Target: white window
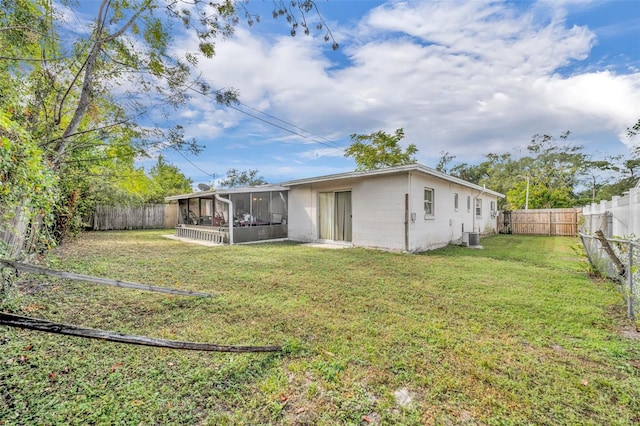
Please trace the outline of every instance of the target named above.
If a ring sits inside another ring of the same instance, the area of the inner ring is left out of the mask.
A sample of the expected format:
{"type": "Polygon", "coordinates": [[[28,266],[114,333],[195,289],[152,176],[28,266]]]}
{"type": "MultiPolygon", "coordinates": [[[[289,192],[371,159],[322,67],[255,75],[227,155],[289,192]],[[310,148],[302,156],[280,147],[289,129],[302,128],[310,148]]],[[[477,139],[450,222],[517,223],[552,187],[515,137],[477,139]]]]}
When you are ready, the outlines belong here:
{"type": "Polygon", "coordinates": [[[469,196],[467,196],[467,212],[470,212],[471,210],[471,197],[469,196]]]}
{"type": "Polygon", "coordinates": [[[425,218],[428,217],[432,217],[434,214],[434,190],[430,188],[425,188],[424,191],[424,210],[425,218]]]}
{"type": "Polygon", "coordinates": [[[475,201],[475,213],[476,217],[482,217],[482,199],[477,198],[475,201]]]}
{"type": "Polygon", "coordinates": [[[459,205],[459,197],[457,193],[454,193],[454,207],[455,211],[458,211],[459,205]]]}

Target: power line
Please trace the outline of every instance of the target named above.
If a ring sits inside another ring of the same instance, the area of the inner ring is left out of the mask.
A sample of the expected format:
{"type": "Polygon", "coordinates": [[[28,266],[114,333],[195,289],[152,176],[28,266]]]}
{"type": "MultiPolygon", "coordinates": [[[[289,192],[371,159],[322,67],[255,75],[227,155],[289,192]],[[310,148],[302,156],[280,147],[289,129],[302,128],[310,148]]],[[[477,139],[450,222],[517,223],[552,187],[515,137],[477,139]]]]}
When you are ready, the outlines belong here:
{"type": "MultiPolygon", "coordinates": [[[[332,148],[338,148],[341,146],[336,142],[314,134],[311,132],[293,124],[244,104],[240,102],[237,102],[238,104],[264,115],[307,133],[310,135],[305,135],[260,117],[230,104],[226,105],[228,107],[237,111],[267,124],[285,131],[292,134],[319,144],[332,148]],[[318,139],[323,139],[328,142],[324,142],[318,139]]],[[[197,90],[192,87],[188,87],[192,90],[201,95],[208,97],[217,102],[217,99],[211,94],[207,94],[197,90]]],[[[214,90],[214,93],[221,91],[219,90],[214,90]]]]}
{"type": "Polygon", "coordinates": [[[311,135],[324,140],[334,145],[339,146],[336,142],[322,136],[316,135],[309,131],[305,129],[274,116],[265,112],[264,112],[238,101],[238,104],[257,112],[267,116],[281,122],[307,133],[311,135]]]}
{"type": "Polygon", "coordinates": [[[206,175],[211,177],[215,179],[215,173],[209,173],[205,171],[193,162],[178,149],[174,148],[174,152],[175,151],[181,156],[189,163],[198,170],[206,175]]]}

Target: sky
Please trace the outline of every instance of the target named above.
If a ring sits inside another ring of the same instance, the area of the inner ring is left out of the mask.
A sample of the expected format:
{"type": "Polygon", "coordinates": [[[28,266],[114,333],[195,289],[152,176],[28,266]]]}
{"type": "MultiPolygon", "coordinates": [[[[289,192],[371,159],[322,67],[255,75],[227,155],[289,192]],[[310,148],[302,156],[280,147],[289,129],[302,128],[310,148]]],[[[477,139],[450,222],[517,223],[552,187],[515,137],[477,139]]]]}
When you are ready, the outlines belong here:
{"type": "MultiPolygon", "coordinates": [[[[571,130],[570,143],[581,146],[599,160],[607,155],[627,155],[639,140],[627,138],[625,130],[640,119],[640,1],[541,0],[537,1],[415,1],[317,0],[318,10],[340,47],[335,51],[323,39],[325,30],[290,37],[286,21],[271,18],[272,1],[250,1],[246,7],[261,16],[261,22],[250,28],[242,21],[231,38],[218,42],[214,58],[200,61],[197,71],[215,88],[232,87],[238,91],[240,104],[225,108],[209,98],[192,94],[184,108],[173,113],[170,122],[183,124],[186,135],[205,147],[199,156],[165,152],[167,159],[197,184],[215,184],[231,167],[240,170],[256,169],[270,183],[355,170],[355,161],[344,157],[344,150],[351,143],[350,135],[404,129],[403,145],[416,144],[418,163],[434,168],[443,153],[455,156],[451,166],[460,163],[477,164],[489,153],[523,154],[534,134],[558,135],[571,130]]],[[[173,35],[175,53],[193,50],[197,42],[194,37],[177,29],[173,35]]],[[[139,163],[149,169],[156,160],[150,159],[139,163]]]]}

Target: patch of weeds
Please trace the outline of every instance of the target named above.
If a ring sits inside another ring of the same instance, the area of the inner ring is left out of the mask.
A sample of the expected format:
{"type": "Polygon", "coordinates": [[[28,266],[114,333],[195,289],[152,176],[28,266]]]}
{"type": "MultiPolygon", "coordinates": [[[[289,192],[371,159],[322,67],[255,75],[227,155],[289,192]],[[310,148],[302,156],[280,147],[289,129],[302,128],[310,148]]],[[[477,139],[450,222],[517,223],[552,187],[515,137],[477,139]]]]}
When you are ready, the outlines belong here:
{"type": "Polygon", "coordinates": [[[331,383],[335,383],[338,381],[338,377],[341,372],[344,371],[344,366],[338,361],[332,361],[318,360],[312,363],[312,368],[326,381],[331,383]]]}
{"type": "Polygon", "coordinates": [[[17,271],[11,268],[0,266],[0,310],[7,312],[18,312],[19,310],[20,298],[16,283],[17,277],[17,271]]]}
{"type": "Polygon", "coordinates": [[[300,340],[293,338],[289,338],[282,346],[282,354],[286,356],[295,357],[304,357],[310,355],[310,349],[308,345],[300,340]]]}
{"type": "Polygon", "coordinates": [[[592,264],[581,242],[576,242],[568,246],[571,250],[581,261],[577,263],[580,269],[586,273],[589,276],[596,279],[601,279],[603,280],[607,278],[600,269],[596,266],[592,264]]]}

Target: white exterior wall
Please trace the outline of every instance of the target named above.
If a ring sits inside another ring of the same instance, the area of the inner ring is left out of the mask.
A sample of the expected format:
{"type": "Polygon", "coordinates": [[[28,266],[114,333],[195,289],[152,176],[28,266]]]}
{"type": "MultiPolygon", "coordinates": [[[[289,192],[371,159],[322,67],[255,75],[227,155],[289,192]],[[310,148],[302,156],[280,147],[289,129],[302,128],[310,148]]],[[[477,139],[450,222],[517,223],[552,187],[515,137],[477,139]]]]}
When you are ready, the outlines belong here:
{"type": "Polygon", "coordinates": [[[497,217],[490,212],[491,200],[497,207],[497,197],[462,185],[417,173],[411,173],[410,181],[411,185],[410,212],[415,214],[415,220],[410,220],[409,229],[410,240],[409,245],[409,251],[416,252],[429,250],[445,246],[451,243],[461,242],[463,232],[479,232],[483,234],[495,233],[497,229],[497,217]],[[425,216],[424,209],[424,188],[434,189],[434,216],[425,216]],[[476,197],[482,201],[482,216],[474,218],[476,197]],[[454,200],[454,193],[458,193],[458,210],[455,209],[454,200]],[[471,204],[469,211],[467,207],[467,197],[470,197],[471,204]]]}
{"type": "Polygon", "coordinates": [[[352,244],[357,246],[417,252],[437,248],[461,240],[464,224],[464,231],[478,230],[483,233],[497,232],[497,220],[490,213],[490,201],[497,203],[497,198],[486,193],[480,196],[483,202],[482,217],[474,220],[473,216],[475,209],[474,199],[481,191],[419,173],[405,173],[299,185],[291,187],[289,193],[289,210],[288,237],[293,240],[307,242],[318,241],[318,193],[332,191],[352,191],[352,244]],[[424,187],[434,188],[434,217],[425,219],[424,210],[424,187]],[[405,194],[410,194],[409,200],[408,248],[405,244],[405,194]],[[459,209],[454,211],[454,194],[459,193],[459,209]],[[471,209],[467,211],[467,196],[471,196],[471,209]],[[411,220],[411,213],[415,213],[415,220],[411,220]]]}
{"type": "Polygon", "coordinates": [[[352,211],[352,243],[357,246],[385,248],[404,250],[404,196],[407,186],[405,173],[391,176],[374,177],[364,180],[344,180],[337,182],[323,182],[297,186],[290,189],[289,194],[289,211],[288,234],[289,238],[298,241],[309,242],[318,240],[318,193],[322,192],[343,191],[351,191],[352,211]]]}
{"type": "Polygon", "coordinates": [[[353,215],[353,244],[358,246],[399,250],[405,250],[405,195],[408,190],[407,177],[406,173],[389,176],[375,176],[368,179],[362,180],[355,185],[352,193],[353,215]]]}
{"type": "Polygon", "coordinates": [[[313,192],[312,185],[302,185],[290,189],[288,195],[288,238],[292,240],[304,242],[311,242],[316,240],[318,235],[317,222],[317,193],[313,192]]]}

